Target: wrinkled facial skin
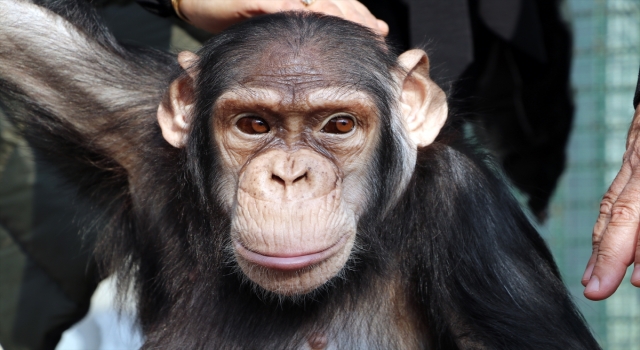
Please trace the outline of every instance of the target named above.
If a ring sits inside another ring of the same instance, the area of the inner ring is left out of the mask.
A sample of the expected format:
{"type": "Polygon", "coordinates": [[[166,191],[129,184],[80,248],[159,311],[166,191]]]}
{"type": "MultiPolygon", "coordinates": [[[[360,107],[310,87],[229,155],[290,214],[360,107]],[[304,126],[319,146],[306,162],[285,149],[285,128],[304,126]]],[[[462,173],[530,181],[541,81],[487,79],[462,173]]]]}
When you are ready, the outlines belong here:
{"type": "Polygon", "coordinates": [[[305,294],[317,288],[339,273],[347,261],[355,241],[358,219],[365,210],[367,173],[377,144],[379,123],[373,101],[365,94],[353,89],[331,87],[330,79],[300,59],[292,59],[278,66],[250,74],[240,87],[227,91],[217,100],[214,112],[214,138],[221,153],[226,183],[236,184],[234,192],[230,191],[222,195],[232,217],[231,239],[237,263],[248,278],[266,290],[285,296],[305,294]]]}

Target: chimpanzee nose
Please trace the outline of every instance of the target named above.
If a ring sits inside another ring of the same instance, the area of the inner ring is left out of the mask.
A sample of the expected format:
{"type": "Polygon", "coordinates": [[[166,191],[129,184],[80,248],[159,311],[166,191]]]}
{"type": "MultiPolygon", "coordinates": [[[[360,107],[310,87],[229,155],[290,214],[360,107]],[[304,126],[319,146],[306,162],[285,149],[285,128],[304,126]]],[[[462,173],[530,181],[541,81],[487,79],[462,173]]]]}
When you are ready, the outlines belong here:
{"type": "Polygon", "coordinates": [[[304,149],[291,152],[283,150],[272,150],[253,159],[247,166],[241,176],[239,184],[240,189],[257,199],[276,201],[286,200],[291,201],[309,200],[325,195],[335,189],[338,183],[338,177],[335,166],[331,161],[312,150],[304,149]]]}
{"type": "Polygon", "coordinates": [[[310,154],[298,151],[293,153],[277,152],[273,158],[270,167],[270,181],[265,185],[271,189],[265,189],[277,195],[279,194],[289,200],[298,200],[307,199],[311,193],[321,190],[322,184],[317,182],[321,181],[316,174],[318,160],[313,158],[309,158],[310,154]]]}
{"type": "Polygon", "coordinates": [[[287,187],[298,185],[302,181],[308,180],[308,168],[301,162],[296,163],[296,159],[291,159],[291,155],[284,161],[275,163],[272,172],[271,179],[282,186],[287,187]]]}

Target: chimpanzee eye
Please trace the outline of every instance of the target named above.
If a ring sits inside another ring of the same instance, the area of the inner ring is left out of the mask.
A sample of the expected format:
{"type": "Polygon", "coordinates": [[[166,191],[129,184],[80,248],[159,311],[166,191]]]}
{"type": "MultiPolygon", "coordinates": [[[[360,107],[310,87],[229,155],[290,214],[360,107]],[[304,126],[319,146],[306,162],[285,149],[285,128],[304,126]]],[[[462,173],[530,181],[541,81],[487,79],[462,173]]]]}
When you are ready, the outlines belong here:
{"type": "Polygon", "coordinates": [[[332,118],[323,128],[322,131],[327,133],[340,134],[344,134],[349,132],[354,129],[355,125],[355,121],[351,117],[345,116],[340,116],[332,118]]]}
{"type": "Polygon", "coordinates": [[[236,124],[239,130],[245,133],[250,134],[261,134],[269,132],[270,128],[268,124],[264,119],[253,116],[245,117],[238,120],[236,124]]]}

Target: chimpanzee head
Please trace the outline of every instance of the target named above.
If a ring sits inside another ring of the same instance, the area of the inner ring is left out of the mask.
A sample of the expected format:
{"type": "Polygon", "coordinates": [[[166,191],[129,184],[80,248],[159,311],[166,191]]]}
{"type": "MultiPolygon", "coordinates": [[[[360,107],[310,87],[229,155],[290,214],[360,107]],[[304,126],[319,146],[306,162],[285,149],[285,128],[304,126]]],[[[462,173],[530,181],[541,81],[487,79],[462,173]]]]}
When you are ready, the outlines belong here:
{"type": "Polygon", "coordinates": [[[358,229],[361,218],[382,218],[405,190],[415,165],[417,148],[431,145],[445,122],[447,109],[444,93],[429,79],[427,55],[421,50],[411,50],[398,57],[382,38],[362,26],[333,17],[304,13],[281,13],[247,21],[213,38],[197,53],[183,52],[177,57],[183,72],[172,83],[158,111],[158,119],[165,140],[177,148],[184,148],[203,197],[221,204],[226,213],[210,212],[211,216],[228,215],[232,224],[227,242],[238,265],[246,277],[266,290],[285,296],[306,294],[324,284],[342,271],[357,244],[358,229]]]}

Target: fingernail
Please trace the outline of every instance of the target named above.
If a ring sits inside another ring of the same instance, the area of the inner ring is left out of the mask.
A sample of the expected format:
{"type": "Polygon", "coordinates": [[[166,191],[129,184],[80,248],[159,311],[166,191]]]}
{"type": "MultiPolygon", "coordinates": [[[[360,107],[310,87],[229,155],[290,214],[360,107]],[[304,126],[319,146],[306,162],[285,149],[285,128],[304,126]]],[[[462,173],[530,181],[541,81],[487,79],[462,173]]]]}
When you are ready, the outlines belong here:
{"type": "Polygon", "coordinates": [[[594,264],[589,264],[586,269],[584,274],[582,278],[582,281],[589,281],[592,274],[594,268],[594,264]]]}
{"type": "Polygon", "coordinates": [[[600,282],[598,277],[594,275],[593,275],[589,281],[589,282],[586,287],[584,292],[587,293],[595,292],[599,291],[599,284],[600,282]]]}
{"type": "Polygon", "coordinates": [[[637,285],[640,284],[640,264],[636,264],[634,268],[634,270],[631,276],[631,282],[635,284],[633,285],[637,285]]]}

